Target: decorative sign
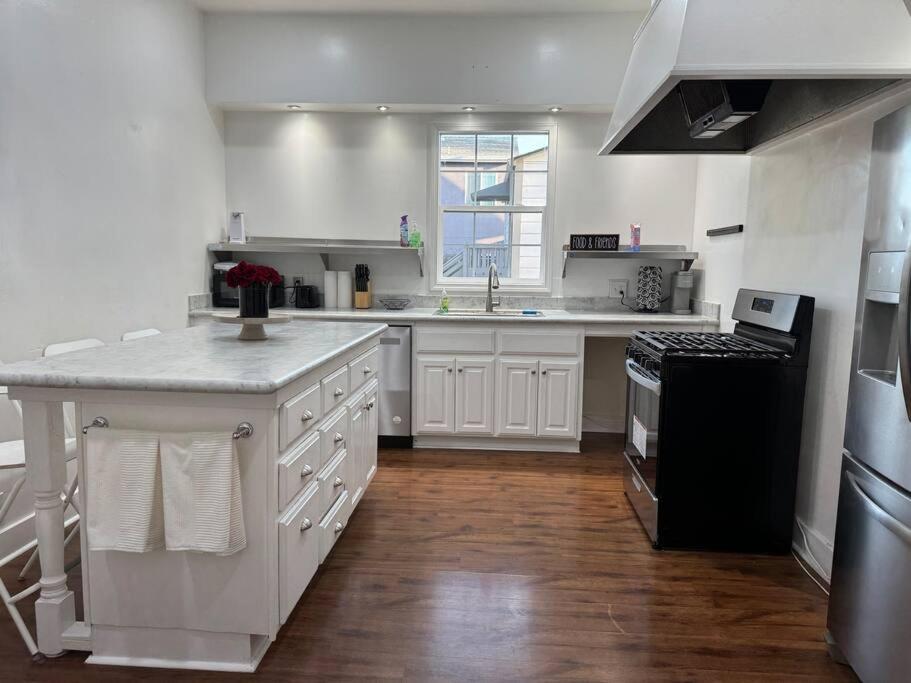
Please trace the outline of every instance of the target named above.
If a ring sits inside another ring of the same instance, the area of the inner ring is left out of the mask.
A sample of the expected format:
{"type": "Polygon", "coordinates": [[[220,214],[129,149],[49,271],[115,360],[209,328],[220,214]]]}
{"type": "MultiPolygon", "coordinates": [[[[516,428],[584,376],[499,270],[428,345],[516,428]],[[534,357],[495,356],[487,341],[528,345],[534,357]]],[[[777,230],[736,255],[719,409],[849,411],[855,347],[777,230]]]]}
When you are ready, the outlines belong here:
{"type": "Polygon", "coordinates": [[[586,251],[617,251],[619,246],[619,234],[594,234],[590,235],[582,234],[570,234],[569,250],[586,251]]]}

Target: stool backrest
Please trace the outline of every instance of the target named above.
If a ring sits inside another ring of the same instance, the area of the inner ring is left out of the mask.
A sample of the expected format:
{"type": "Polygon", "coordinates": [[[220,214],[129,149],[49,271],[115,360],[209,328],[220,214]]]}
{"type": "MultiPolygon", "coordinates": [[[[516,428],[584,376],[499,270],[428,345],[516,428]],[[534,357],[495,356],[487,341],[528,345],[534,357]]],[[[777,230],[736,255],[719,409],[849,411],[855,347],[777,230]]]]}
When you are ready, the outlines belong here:
{"type": "Polygon", "coordinates": [[[125,332],[120,339],[123,341],[127,341],[161,334],[160,330],[153,328],[147,328],[147,329],[125,332]]]}

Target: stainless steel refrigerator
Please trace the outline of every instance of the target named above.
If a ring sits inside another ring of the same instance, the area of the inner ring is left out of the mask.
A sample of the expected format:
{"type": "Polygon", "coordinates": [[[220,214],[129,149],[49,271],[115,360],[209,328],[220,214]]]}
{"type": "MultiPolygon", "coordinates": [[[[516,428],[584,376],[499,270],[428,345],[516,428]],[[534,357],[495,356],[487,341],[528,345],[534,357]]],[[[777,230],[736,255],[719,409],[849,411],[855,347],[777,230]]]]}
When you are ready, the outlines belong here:
{"type": "Polygon", "coordinates": [[[911,305],[911,105],[875,123],[853,351],[828,619],[828,636],[834,657],[843,656],[864,682],[911,681],[911,341],[911,305]]]}

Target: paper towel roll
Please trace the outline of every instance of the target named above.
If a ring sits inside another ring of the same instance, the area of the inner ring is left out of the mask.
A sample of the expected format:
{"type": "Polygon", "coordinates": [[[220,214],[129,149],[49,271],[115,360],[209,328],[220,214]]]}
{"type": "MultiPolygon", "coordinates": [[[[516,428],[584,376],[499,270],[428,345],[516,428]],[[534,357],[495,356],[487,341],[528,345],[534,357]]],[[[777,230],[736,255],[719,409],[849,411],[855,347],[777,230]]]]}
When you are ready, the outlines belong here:
{"type": "Polygon", "coordinates": [[[326,270],[324,274],[324,301],[323,306],[327,309],[334,309],[338,307],[338,275],[337,271],[330,271],[326,270]]]}
{"type": "Polygon", "coordinates": [[[353,273],[350,271],[337,271],[337,304],[339,309],[349,309],[353,308],[353,273]]]}

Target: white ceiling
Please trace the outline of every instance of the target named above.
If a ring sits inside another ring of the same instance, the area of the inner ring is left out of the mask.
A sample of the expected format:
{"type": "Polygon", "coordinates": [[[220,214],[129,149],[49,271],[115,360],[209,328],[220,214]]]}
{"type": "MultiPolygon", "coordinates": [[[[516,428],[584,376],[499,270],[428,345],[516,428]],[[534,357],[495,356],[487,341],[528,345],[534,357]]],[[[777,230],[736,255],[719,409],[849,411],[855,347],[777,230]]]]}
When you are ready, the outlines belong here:
{"type": "Polygon", "coordinates": [[[651,0],[194,0],[195,4],[204,11],[219,12],[288,12],[448,14],[560,13],[622,11],[647,11],[651,0]]]}

